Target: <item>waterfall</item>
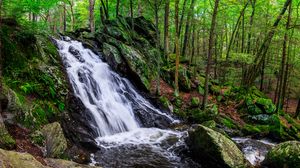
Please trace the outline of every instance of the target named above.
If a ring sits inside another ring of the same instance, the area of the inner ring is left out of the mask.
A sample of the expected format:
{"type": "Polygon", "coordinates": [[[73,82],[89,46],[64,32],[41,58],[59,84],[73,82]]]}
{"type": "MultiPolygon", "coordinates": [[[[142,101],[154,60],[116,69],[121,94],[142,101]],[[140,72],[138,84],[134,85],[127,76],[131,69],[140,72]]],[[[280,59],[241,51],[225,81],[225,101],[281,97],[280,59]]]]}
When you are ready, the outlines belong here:
{"type": "Polygon", "coordinates": [[[101,57],[83,46],[81,42],[75,41],[65,37],[64,40],[57,40],[58,49],[65,67],[75,95],[82,101],[84,105],[90,112],[94,118],[96,130],[98,137],[95,138],[101,148],[103,148],[98,155],[99,157],[93,155],[95,160],[105,167],[117,167],[111,163],[117,160],[124,167],[132,167],[135,165],[161,165],[165,162],[163,167],[180,167],[182,159],[173,152],[180,148],[184,148],[185,144],[183,138],[186,132],[177,131],[166,129],[155,128],[161,121],[165,121],[169,125],[178,121],[174,119],[169,115],[157,109],[148,101],[139,94],[131,83],[127,79],[122,77],[111,69],[109,65],[103,61],[101,57]]]}

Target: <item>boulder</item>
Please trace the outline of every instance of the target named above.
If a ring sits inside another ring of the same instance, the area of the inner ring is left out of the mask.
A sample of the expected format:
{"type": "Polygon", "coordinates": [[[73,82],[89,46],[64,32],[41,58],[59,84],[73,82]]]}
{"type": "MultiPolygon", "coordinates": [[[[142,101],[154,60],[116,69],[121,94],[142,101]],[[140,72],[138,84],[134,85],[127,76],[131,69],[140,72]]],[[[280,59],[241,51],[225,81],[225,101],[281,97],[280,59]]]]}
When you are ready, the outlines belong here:
{"type": "Polygon", "coordinates": [[[277,145],[271,150],[268,153],[265,160],[264,160],[262,164],[265,166],[275,168],[290,168],[294,167],[295,168],[299,168],[300,166],[300,142],[298,141],[286,141],[288,142],[284,142],[277,145]]]}
{"type": "Polygon", "coordinates": [[[60,158],[64,153],[67,148],[67,142],[65,137],[64,136],[63,131],[59,123],[57,122],[53,122],[55,123],[48,124],[43,127],[41,131],[44,137],[45,137],[46,153],[47,157],[58,158],[60,158]]]}
{"type": "Polygon", "coordinates": [[[0,149],[0,167],[3,168],[47,168],[47,166],[42,165],[40,162],[35,159],[32,155],[25,153],[20,153],[11,151],[7,151],[0,149]]]}
{"type": "Polygon", "coordinates": [[[15,147],[16,143],[15,141],[11,136],[6,129],[5,124],[4,126],[3,120],[1,114],[0,115],[0,148],[9,149],[13,149],[15,147]]]}
{"type": "Polygon", "coordinates": [[[99,167],[86,165],[80,164],[70,161],[59,159],[53,159],[47,158],[46,161],[47,165],[53,168],[101,168],[99,167]]]}
{"type": "Polygon", "coordinates": [[[235,144],[234,142],[222,134],[202,125],[195,125],[189,132],[189,137],[187,140],[187,144],[189,145],[192,156],[198,162],[205,167],[228,168],[241,168],[250,167],[250,164],[245,159],[243,154],[235,144]]]}

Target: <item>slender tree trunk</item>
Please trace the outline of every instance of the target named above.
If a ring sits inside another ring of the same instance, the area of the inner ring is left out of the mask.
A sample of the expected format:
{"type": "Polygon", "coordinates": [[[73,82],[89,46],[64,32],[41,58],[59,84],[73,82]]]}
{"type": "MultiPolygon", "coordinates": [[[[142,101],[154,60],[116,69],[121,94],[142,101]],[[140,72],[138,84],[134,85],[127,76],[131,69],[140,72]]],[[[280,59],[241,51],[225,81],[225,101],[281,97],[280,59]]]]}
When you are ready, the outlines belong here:
{"type": "Polygon", "coordinates": [[[255,10],[256,0],[251,0],[252,10],[252,12],[250,18],[248,37],[247,44],[247,52],[249,55],[251,48],[251,44],[252,28],[253,23],[255,12],[255,10]]]}
{"type": "Polygon", "coordinates": [[[241,53],[244,53],[244,49],[245,37],[245,19],[244,15],[246,14],[243,14],[242,19],[242,33],[241,37],[242,35],[241,48],[241,53]]]}
{"type": "Polygon", "coordinates": [[[267,52],[269,48],[271,42],[277,28],[287,8],[291,2],[291,0],[286,0],[286,1],[280,13],[274,23],[271,30],[269,31],[262,44],[255,57],[254,64],[249,66],[245,72],[245,73],[243,76],[242,85],[245,86],[249,86],[253,84],[255,80],[258,75],[261,68],[267,52]]]}
{"type": "Polygon", "coordinates": [[[131,26],[132,32],[134,29],[134,23],[133,16],[134,18],[133,9],[133,0],[130,0],[130,12],[131,22],[131,26]]]}
{"type": "Polygon", "coordinates": [[[158,52],[157,67],[157,72],[158,70],[157,74],[156,87],[156,91],[157,95],[160,95],[160,61],[161,63],[160,56],[161,56],[160,51],[160,42],[159,25],[159,13],[158,15],[159,9],[159,5],[157,0],[155,0],[154,8],[155,12],[155,19],[156,35],[156,48],[158,52]]]}
{"type": "MultiPolygon", "coordinates": [[[[177,40],[180,40],[181,31],[182,29],[183,23],[185,12],[187,0],[184,0],[183,7],[182,6],[182,11],[180,20],[178,24],[179,24],[179,31],[175,34],[177,35],[179,39],[177,40]]],[[[176,44],[173,46],[175,46],[174,49],[174,53],[176,53],[176,44]]]]}
{"type": "Polygon", "coordinates": [[[70,0],[69,3],[71,11],[71,16],[72,14],[71,18],[72,22],[71,30],[74,31],[75,29],[75,21],[74,6],[74,0],[70,0]]]}
{"type": "Polygon", "coordinates": [[[119,15],[119,12],[120,0],[117,0],[116,7],[116,17],[120,16],[119,15]]]}
{"type": "Polygon", "coordinates": [[[234,42],[235,37],[237,33],[236,33],[240,24],[240,21],[245,12],[246,9],[249,3],[249,0],[247,2],[241,11],[237,21],[235,25],[230,39],[228,49],[227,47],[226,60],[229,60],[231,47],[233,42],[234,42]]]}
{"type": "Polygon", "coordinates": [[[95,32],[95,27],[94,14],[94,10],[95,0],[89,0],[89,25],[91,32],[95,32]]]}
{"type": "Polygon", "coordinates": [[[169,20],[170,4],[170,0],[166,0],[165,5],[165,11],[164,26],[164,55],[166,59],[168,59],[169,47],[169,20]]]}
{"type": "MultiPolygon", "coordinates": [[[[109,19],[108,6],[108,1],[106,0],[106,3],[103,2],[105,1],[101,0],[101,4],[102,4],[105,15],[105,19],[109,19]]],[[[92,0],[93,1],[95,0],[92,0]]],[[[91,0],[90,0],[90,1],[91,1],[91,0]]]]}
{"type": "MultiPolygon", "coordinates": [[[[2,80],[3,73],[2,75],[3,69],[3,61],[4,59],[3,60],[2,50],[3,52],[2,47],[2,37],[1,39],[2,31],[2,0],[0,0],[0,96],[3,92],[2,80]]],[[[0,121],[2,118],[2,110],[3,110],[1,105],[2,103],[1,99],[0,101],[0,121]]]]}
{"type": "Polygon", "coordinates": [[[192,14],[193,16],[193,12],[194,4],[195,0],[192,0],[191,3],[188,13],[186,23],[186,27],[184,37],[183,46],[181,51],[181,53],[182,51],[181,56],[185,57],[186,51],[188,45],[188,41],[190,33],[190,32],[189,28],[190,30],[191,19],[193,18],[192,14]]]}
{"type": "Polygon", "coordinates": [[[179,30],[179,24],[178,20],[179,14],[178,16],[179,10],[179,0],[175,0],[175,28],[176,32],[175,39],[176,58],[175,73],[175,95],[179,94],[178,78],[179,64],[179,36],[178,38],[179,30]]]}
{"type": "Polygon", "coordinates": [[[289,6],[288,18],[287,20],[286,27],[286,31],[284,35],[283,43],[282,58],[281,63],[281,67],[279,79],[280,82],[279,83],[278,97],[277,106],[277,110],[278,110],[282,109],[284,101],[283,94],[285,94],[284,91],[286,89],[284,85],[285,73],[287,58],[287,50],[288,36],[288,32],[287,32],[289,29],[291,17],[292,7],[291,9],[292,3],[292,1],[289,6]]]}
{"type": "Polygon", "coordinates": [[[138,0],[138,16],[142,16],[143,14],[143,10],[142,1],[144,0],[138,0]]]}
{"type": "Polygon", "coordinates": [[[195,38],[196,34],[196,29],[195,31],[196,27],[195,25],[196,25],[194,18],[193,20],[192,33],[191,49],[191,57],[189,63],[189,65],[192,65],[193,63],[195,52],[195,40],[196,36],[195,38]]]}
{"type": "Polygon", "coordinates": [[[67,26],[67,20],[66,7],[66,3],[64,3],[63,6],[63,31],[66,32],[67,26]]]}
{"type": "Polygon", "coordinates": [[[209,75],[210,71],[211,63],[213,48],[215,32],[216,22],[218,9],[219,3],[220,0],[216,0],[215,3],[213,13],[211,25],[210,30],[209,45],[208,54],[207,58],[208,58],[206,70],[205,81],[205,92],[204,94],[202,108],[205,109],[208,101],[208,87],[209,75]]]}
{"type": "Polygon", "coordinates": [[[294,118],[298,118],[300,114],[300,99],[299,97],[298,102],[297,108],[295,113],[294,118]]]}
{"type": "Polygon", "coordinates": [[[260,87],[260,91],[263,91],[264,78],[265,66],[265,62],[266,62],[264,59],[261,71],[261,76],[260,87]]]}

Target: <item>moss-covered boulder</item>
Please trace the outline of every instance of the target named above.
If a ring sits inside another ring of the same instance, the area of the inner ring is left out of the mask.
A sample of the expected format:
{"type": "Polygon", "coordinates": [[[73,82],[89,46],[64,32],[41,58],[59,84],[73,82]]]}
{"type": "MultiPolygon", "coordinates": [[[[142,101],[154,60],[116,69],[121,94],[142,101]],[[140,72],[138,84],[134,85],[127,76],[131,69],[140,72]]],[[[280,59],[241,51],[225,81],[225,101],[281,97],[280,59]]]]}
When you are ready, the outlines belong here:
{"type": "Polygon", "coordinates": [[[189,137],[187,143],[189,146],[192,153],[193,158],[201,164],[202,164],[206,167],[227,168],[242,168],[249,167],[249,164],[244,157],[243,153],[239,149],[232,140],[228,139],[227,137],[222,134],[202,125],[196,125],[193,129],[189,131],[189,137]]]}
{"type": "Polygon", "coordinates": [[[42,165],[40,162],[35,159],[32,155],[25,153],[20,153],[11,151],[7,151],[0,149],[0,167],[3,168],[46,168],[47,166],[42,165]]]}
{"type": "Polygon", "coordinates": [[[58,158],[62,157],[64,153],[67,148],[67,142],[64,136],[63,131],[59,123],[57,122],[53,122],[55,123],[48,124],[43,127],[41,131],[44,137],[45,137],[46,153],[47,157],[58,158]]]}
{"type": "Polygon", "coordinates": [[[3,122],[2,116],[0,114],[0,148],[9,149],[13,149],[15,147],[16,143],[15,141],[11,136],[6,129],[6,128],[3,122]]]}
{"type": "Polygon", "coordinates": [[[296,168],[300,167],[300,142],[298,141],[286,141],[288,142],[281,143],[276,146],[271,150],[268,153],[265,160],[264,159],[263,165],[274,168],[292,168],[292,167],[296,168]]]}

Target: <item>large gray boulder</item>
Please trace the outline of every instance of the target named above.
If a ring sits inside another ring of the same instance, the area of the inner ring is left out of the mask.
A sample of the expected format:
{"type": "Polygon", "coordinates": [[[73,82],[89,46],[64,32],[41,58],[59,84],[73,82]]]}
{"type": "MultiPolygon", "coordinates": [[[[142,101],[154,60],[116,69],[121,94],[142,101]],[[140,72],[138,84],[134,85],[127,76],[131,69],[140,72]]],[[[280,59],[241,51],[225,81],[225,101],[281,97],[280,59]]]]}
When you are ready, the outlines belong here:
{"type": "Polygon", "coordinates": [[[279,144],[276,146],[271,150],[268,153],[265,160],[264,159],[263,165],[272,168],[300,168],[300,142],[298,141],[288,141],[279,144]]]}
{"type": "Polygon", "coordinates": [[[187,141],[193,158],[205,167],[226,168],[241,168],[250,167],[249,162],[245,159],[243,154],[235,144],[234,142],[222,134],[202,125],[195,125],[189,132],[189,137],[187,141]]]}

